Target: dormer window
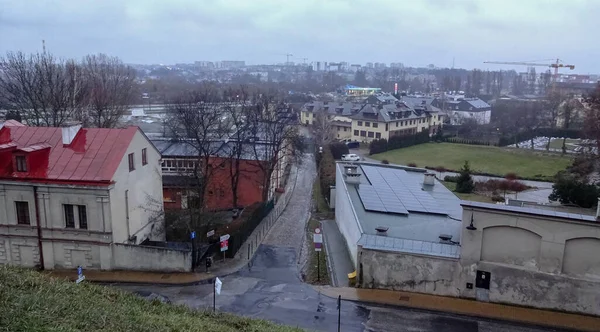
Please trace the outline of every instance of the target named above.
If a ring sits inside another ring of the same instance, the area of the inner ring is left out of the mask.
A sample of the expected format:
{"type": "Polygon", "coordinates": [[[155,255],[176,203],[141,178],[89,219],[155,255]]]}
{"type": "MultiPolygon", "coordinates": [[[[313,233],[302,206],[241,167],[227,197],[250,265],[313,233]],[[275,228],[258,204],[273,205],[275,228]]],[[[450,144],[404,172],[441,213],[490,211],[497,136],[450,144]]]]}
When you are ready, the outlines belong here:
{"type": "Polygon", "coordinates": [[[16,168],[18,172],[27,172],[26,156],[17,156],[15,157],[16,161],[16,168]]]}

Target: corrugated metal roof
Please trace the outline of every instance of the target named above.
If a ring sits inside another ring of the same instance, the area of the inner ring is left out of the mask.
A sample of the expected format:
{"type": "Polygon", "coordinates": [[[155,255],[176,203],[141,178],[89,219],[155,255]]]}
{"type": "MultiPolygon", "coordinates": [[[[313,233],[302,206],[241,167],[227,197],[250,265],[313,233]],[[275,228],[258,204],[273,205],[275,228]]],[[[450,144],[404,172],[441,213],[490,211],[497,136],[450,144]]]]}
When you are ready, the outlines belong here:
{"type": "Polygon", "coordinates": [[[7,132],[11,142],[15,143],[21,151],[30,152],[49,147],[48,164],[46,168],[33,174],[26,173],[18,174],[10,173],[7,169],[1,170],[0,177],[13,179],[20,178],[35,180],[51,180],[81,182],[107,182],[111,181],[130,143],[138,129],[137,127],[129,127],[125,129],[85,128],[80,129],[72,143],[68,145],[62,145],[62,128],[52,127],[5,126],[0,131],[7,132]]]}

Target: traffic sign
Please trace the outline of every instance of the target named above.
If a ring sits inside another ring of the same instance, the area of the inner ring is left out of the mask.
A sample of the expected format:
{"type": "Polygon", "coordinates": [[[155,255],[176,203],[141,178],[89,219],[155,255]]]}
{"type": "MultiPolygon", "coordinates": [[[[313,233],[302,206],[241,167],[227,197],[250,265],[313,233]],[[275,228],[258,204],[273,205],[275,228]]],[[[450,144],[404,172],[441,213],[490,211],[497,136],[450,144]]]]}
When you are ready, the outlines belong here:
{"type": "Polygon", "coordinates": [[[83,274],[83,270],[81,266],[78,266],[77,271],[79,277],[81,277],[83,274]]]}
{"type": "Polygon", "coordinates": [[[322,250],[322,243],[314,243],[316,253],[317,252],[323,251],[322,250]]]}
{"type": "Polygon", "coordinates": [[[320,228],[317,227],[317,229],[316,227],[314,232],[317,234],[319,234],[321,232],[320,228]]]}
{"type": "Polygon", "coordinates": [[[194,239],[196,237],[196,233],[197,232],[193,231],[191,233],[191,239],[194,239]]]}
{"type": "Polygon", "coordinates": [[[230,236],[229,234],[224,234],[226,235],[222,235],[220,238],[220,242],[222,242],[227,240],[231,237],[230,236]]]}
{"type": "Polygon", "coordinates": [[[225,241],[221,241],[220,244],[221,251],[223,252],[228,250],[228,240],[223,240],[225,241]]]}
{"type": "Polygon", "coordinates": [[[210,237],[214,235],[215,234],[215,230],[212,230],[206,233],[207,237],[210,237]]]}
{"type": "Polygon", "coordinates": [[[220,295],[222,286],[222,281],[217,277],[215,280],[215,290],[216,294],[220,295]]]}

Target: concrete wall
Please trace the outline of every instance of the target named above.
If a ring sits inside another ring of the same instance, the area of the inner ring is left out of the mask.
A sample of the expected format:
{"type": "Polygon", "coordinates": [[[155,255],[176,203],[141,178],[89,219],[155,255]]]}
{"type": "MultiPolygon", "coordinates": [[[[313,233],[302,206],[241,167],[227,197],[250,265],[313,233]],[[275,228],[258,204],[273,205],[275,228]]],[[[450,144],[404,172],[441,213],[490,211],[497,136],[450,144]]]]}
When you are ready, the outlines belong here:
{"type": "Polygon", "coordinates": [[[456,282],[459,277],[461,270],[456,259],[447,259],[431,256],[407,254],[366,249],[359,246],[358,255],[359,267],[357,271],[359,285],[363,288],[377,288],[426,293],[447,296],[459,296],[460,292],[456,282]]]}
{"type": "Polygon", "coordinates": [[[114,243],[126,243],[131,236],[137,236],[136,244],[148,238],[155,240],[164,240],[164,234],[153,234],[153,228],[160,229],[163,225],[155,225],[151,223],[163,208],[162,177],[160,161],[161,156],[151,143],[139,130],[135,135],[123,157],[113,178],[115,185],[110,191],[110,206],[112,219],[113,239],[114,243]],[[128,157],[129,153],[134,153],[135,170],[129,171],[128,157]],[[142,165],[142,148],[147,148],[147,165],[142,165]]]}
{"type": "Polygon", "coordinates": [[[343,164],[337,163],[336,166],[336,189],[335,202],[335,219],[339,229],[344,238],[348,247],[355,269],[357,265],[357,243],[362,235],[362,230],[348,194],[347,188],[348,184],[345,183],[343,175],[343,164]]]}
{"type": "Polygon", "coordinates": [[[461,239],[462,250],[460,263],[463,271],[460,287],[462,296],[476,298],[476,290],[465,289],[465,282],[475,283],[476,270],[491,272],[491,282],[490,289],[485,296],[489,301],[600,315],[600,258],[598,254],[600,250],[600,223],[568,220],[545,216],[537,216],[506,211],[488,210],[465,207],[463,214],[463,233],[461,239]],[[477,230],[466,230],[472,216],[477,230]]]}
{"type": "Polygon", "coordinates": [[[147,271],[174,272],[191,272],[192,258],[191,251],[179,250],[155,247],[134,245],[122,244],[116,243],[112,245],[113,269],[147,271]]]}

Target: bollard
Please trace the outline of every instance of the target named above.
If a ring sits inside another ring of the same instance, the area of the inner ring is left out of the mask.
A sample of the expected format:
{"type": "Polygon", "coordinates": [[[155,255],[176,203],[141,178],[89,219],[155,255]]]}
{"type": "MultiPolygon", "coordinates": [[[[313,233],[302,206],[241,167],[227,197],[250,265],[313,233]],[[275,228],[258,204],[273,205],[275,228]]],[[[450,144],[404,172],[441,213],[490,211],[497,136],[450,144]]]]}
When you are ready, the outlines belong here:
{"type": "Polygon", "coordinates": [[[247,254],[248,258],[247,258],[249,261],[250,257],[250,252],[251,248],[250,250],[250,244],[248,244],[248,250],[247,254]]]}

